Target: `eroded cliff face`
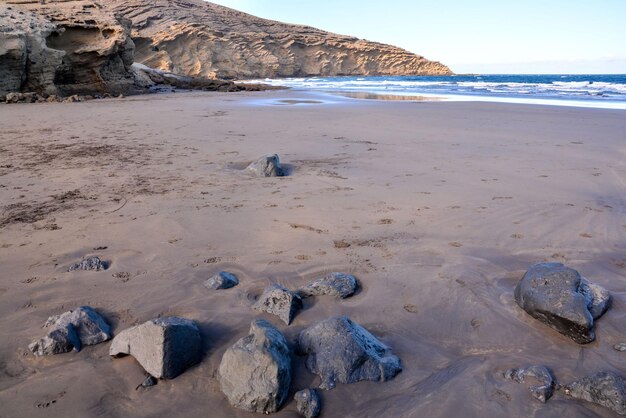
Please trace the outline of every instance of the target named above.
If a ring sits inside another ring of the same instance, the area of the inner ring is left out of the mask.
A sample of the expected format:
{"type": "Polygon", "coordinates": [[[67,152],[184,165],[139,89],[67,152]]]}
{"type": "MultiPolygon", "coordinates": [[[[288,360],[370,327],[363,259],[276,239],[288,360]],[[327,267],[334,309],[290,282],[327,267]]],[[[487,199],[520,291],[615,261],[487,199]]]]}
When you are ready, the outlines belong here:
{"type": "Polygon", "coordinates": [[[40,94],[59,95],[106,93],[112,94],[133,93],[142,89],[136,82],[134,72],[131,67],[133,63],[134,45],[130,36],[130,21],[103,9],[97,2],[89,0],[40,1],[18,0],[0,2],[0,98],[10,92],[28,91],[40,94]]]}
{"type": "Polygon", "coordinates": [[[132,37],[136,45],[135,60],[150,67],[185,75],[218,78],[245,78],[348,75],[441,75],[452,74],[451,70],[441,63],[431,61],[400,48],[327,32],[306,26],[294,25],[258,18],[247,14],[200,0],[108,0],[102,3],[105,7],[132,20],[132,37]]]}

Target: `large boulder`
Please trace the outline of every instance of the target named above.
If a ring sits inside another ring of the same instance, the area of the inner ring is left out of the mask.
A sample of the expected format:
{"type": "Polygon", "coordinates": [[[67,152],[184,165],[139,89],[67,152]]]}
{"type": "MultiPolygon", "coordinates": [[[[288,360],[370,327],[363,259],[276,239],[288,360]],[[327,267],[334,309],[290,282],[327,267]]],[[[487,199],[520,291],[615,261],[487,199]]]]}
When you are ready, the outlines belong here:
{"type": "Polygon", "coordinates": [[[357,288],[358,282],[354,276],[344,273],[334,272],[313,281],[306,286],[299,289],[297,293],[303,298],[306,298],[311,296],[328,295],[336,296],[342,299],[353,295],[357,288]]]}
{"type": "Polygon", "coordinates": [[[201,360],[202,352],[201,336],[198,328],[194,321],[177,317],[167,317],[150,320],[144,323],[127,329],[118,334],[112,341],[109,354],[115,357],[126,355],[132,355],[148,373],[156,378],[173,379],[182,373],[188,368],[201,360]]]}
{"type": "Polygon", "coordinates": [[[289,325],[298,310],[302,308],[302,301],[299,295],[279,285],[270,285],[259,298],[253,307],[256,311],[266,312],[278,316],[285,324],[289,325]]]}
{"type": "Polygon", "coordinates": [[[589,343],[595,339],[594,326],[594,320],[604,314],[609,307],[610,301],[610,296],[607,290],[586,280],[575,270],[567,267],[560,263],[541,263],[532,266],[526,273],[515,288],[515,299],[518,305],[535,318],[545,323],[554,329],[581,344],[589,343]]]}
{"type": "Polygon", "coordinates": [[[44,326],[50,330],[47,335],[29,345],[29,349],[37,356],[55,354],[67,352],[73,350],[79,352],[83,346],[90,345],[94,345],[111,339],[111,332],[110,327],[104,319],[92,308],[88,306],[83,306],[77,309],[69,311],[57,316],[49,317],[44,326]]]}
{"type": "Polygon", "coordinates": [[[291,381],[291,361],[289,349],[282,333],[265,320],[254,320],[251,325],[249,335],[239,340],[224,353],[218,371],[222,390],[233,406],[250,412],[269,413],[276,412],[287,398],[291,381]]]}
{"type": "Polygon", "coordinates": [[[296,407],[299,413],[306,418],[316,418],[320,414],[321,410],[321,403],[318,393],[313,389],[305,389],[295,393],[294,398],[296,403],[296,407]]]}
{"type": "Polygon", "coordinates": [[[347,384],[363,380],[378,381],[385,381],[393,378],[402,370],[399,358],[391,353],[391,349],[385,345],[363,327],[351,321],[348,317],[343,316],[328,319],[320,322],[304,330],[299,334],[298,343],[300,352],[307,355],[306,365],[309,370],[322,378],[320,388],[331,389],[335,387],[337,382],[347,384]]]}
{"type": "Polygon", "coordinates": [[[580,399],[606,407],[620,415],[626,415],[626,380],[613,372],[603,371],[566,385],[565,386],[565,393],[573,398],[580,399]]]}
{"type": "Polygon", "coordinates": [[[204,286],[210,289],[216,290],[223,289],[228,289],[233,287],[239,284],[239,281],[235,275],[231,273],[225,271],[221,271],[208,279],[204,282],[204,286]]]}
{"type": "Polygon", "coordinates": [[[246,169],[250,173],[258,177],[278,177],[283,176],[286,174],[284,169],[282,168],[278,154],[269,154],[271,155],[266,155],[249,164],[246,169]]]}
{"type": "Polygon", "coordinates": [[[505,372],[505,378],[513,380],[519,383],[524,383],[527,379],[535,383],[530,385],[529,389],[533,397],[544,403],[554,394],[555,382],[551,372],[547,367],[538,365],[517,369],[510,369],[505,372]]]}

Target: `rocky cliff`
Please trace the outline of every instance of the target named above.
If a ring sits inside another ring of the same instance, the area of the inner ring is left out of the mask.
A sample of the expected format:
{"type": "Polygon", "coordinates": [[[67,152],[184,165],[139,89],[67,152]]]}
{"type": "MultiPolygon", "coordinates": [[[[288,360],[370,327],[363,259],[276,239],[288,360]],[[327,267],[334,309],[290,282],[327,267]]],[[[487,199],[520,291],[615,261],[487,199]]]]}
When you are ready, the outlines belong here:
{"type": "Polygon", "coordinates": [[[131,66],[133,62],[134,46],[130,36],[130,21],[101,8],[95,1],[83,0],[48,1],[6,0],[0,4],[0,97],[4,97],[8,92],[28,91],[46,95],[62,95],[104,93],[115,94],[135,92],[141,90],[131,66]]]}
{"type": "Polygon", "coordinates": [[[135,60],[150,67],[185,75],[218,78],[245,78],[348,75],[446,75],[452,73],[450,69],[441,63],[431,61],[400,48],[327,32],[306,26],[286,24],[259,18],[228,8],[199,0],[107,0],[102,2],[103,6],[132,20],[132,37],[136,46],[135,60]]]}

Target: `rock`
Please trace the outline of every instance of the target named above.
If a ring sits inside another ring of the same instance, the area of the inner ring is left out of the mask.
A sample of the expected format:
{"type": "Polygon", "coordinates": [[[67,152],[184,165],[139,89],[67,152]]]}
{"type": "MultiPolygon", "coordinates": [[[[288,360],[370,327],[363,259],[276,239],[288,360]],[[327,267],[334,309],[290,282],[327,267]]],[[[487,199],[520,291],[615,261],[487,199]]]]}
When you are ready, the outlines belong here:
{"type": "Polygon", "coordinates": [[[603,371],[594,375],[586,377],[578,381],[569,384],[565,386],[565,393],[570,396],[576,399],[580,399],[606,407],[620,415],[626,415],[626,380],[613,372],[603,371]]]}
{"type": "Polygon", "coordinates": [[[0,27],[7,30],[0,31],[0,99],[10,92],[33,92],[40,95],[51,94],[66,96],[104,92],[123,93],[145,91],[136,85],[134,72],[131,67],[134,53],[134,44],[130,36],[130,21],[100,7],[85,8],[85,1],[63,1],[21,1],[14,5],[0,4],[0,27]]]}
{"type": "Polygon", "coordinates": [[[221,271],[204,282],[204,286],[210,289],[228,289],[233,287],[239,284],[237,277],[231,273],[225,271],[221,271]]]}
{"type": "Polygon", "coordinates": [[[527,313],[580,344],[589,343],[595,339],[594,326],[594,320],[600,317],[608,309],[610,302],[609,292],[597,285],[593,284],[582,278],[576,270],[569,268],[560,263],[541,263],[532,266],[526,273],[515,288],[515,300],[527,313]]]}
{"type": "Polygon", "coordinates": [[[112,337],[110,327],[104,319],[92,308],[88,306],[83,306],[77,309],[69,311],[57,316],[50,316],[43,327],[50,329],[47,335],[41,339],[29,345],[29,348],[36,356],[57,354],[71,351],[72,349],[77,352],[81,350],[83,346],[94,345],[108,340],[112,337]]]}
{"type": "Polygon", "coordinates": [[[345,298],[353,295],[357,288],[358,283],[355,277],[351,275],[342,273],[334,272],[315,280],[304,287],[298,290],[298,294],[303,298],[321,295],[330,295],[337,296],[341,298],[345,298]]]}
{"type": "Polygon", "coordinates": [[[149,375],[150,376],[147,376],[143,382],[136,387],[136,390],[140,388],[148,388],[156,385],[158,382],[153,376],[149,375]]]}
{"type": "Polygon", "coordinates": [[[265,312],[278,316],[282,321],[289,325],[295,315],[296,311],[302,308],[302,301],[299,295],[279,285],[272,285],[265,289],[264,293],[259,298],[253,308],[258,311],[265,312]]]}
{"type": "Polygon", "coordinates": [[[289,349],[282,333],[265,320],[256,320],[252,322],[249,335],[239,340],[224,353],[218,371],[218,376],[223,392],[227,397],[232,406],[251,412],[268,413],[276,412],[287,398],[291,381],[291,361],[289,349]]]}
{"type": "Polygon", "coordinates": [[[344,316],[331,318],[318,323],[302,331],[299,335],[298,341],[300,353],[307,355],[306,366],[313,373],[317,374],[322,378],[320,388],[331,389],[335,387],[337,382],[347,384],[363,380],[384,381],[394,378],[401,370],[400,359],[391,353],[391,349],[385,345],[364,328],[344,316]]]}
{"type": "Polygon", "coordinates": [[[68,272],[79,270],[88,270],[95,271],[106,270],[108,267],[108,263],[104,262],[97,256],[92,256],[72,265],[68,268],[68,272]]]}
{"type": "Polygon", "coordinates": [[[530,386],[529,389],[533,397],[544,403],[552,396],[554,392],[555,382],[551,372],[546,366],[530,366],[529,367],[520,369],[510,369],[505,372],[505,378],[513,380],[519,383],[523,383],[528,376],[540,384],[530,386]]]}
{"type": "Polygon", "coordinates": [[[619,343],[614,345],[613,347],[616,351],[620,351],[621,352],[626,351],[626,342],[624,343],[619,343]]]}
{"type": "Polygon", "coordinates": [[[296,402],[296,406],[299,413],[306,418],[316,418],[319,414],[321,410],[321,402],[319,397],[316,391],[312,389],[305,389],[295,393],[294,398],[296,402]]]}
{"type": "Polygon", "coordinates": [[[400,48],[347,36],[335,34],[306,26],[287,24],[259,18],[221,6],[199,0],[185,0],[184,6],[168,0],[153,0],[148,3],[141,0],[109,0],[100,3],[103,7],[132,19],[133,37],[136,47],[136,61],[145,65],[185,76],[236,79],[353,75],[442,75],[453,74],[446,66],[400,48]]]}
{"type": "Polygon", "coordinates": [[[109,353],[115,357],[126,355],[132,355],[148,373],[156,378],[173,379],[182,373],[188,368],[201,360],[202,352],[201,336],[198,328],[194,321],[177,317],[167,317],[150,320],[144,323],[127,329],[118,334],[112,341],[109,353]]]}
{"type": "Polygon", "coordinates": [[[286,175],[280,163],[279,156],[276,154],[272,154],[261,157],[247,166],[246,170],[251,173],[258,177],[278,177],[286,175]]]}

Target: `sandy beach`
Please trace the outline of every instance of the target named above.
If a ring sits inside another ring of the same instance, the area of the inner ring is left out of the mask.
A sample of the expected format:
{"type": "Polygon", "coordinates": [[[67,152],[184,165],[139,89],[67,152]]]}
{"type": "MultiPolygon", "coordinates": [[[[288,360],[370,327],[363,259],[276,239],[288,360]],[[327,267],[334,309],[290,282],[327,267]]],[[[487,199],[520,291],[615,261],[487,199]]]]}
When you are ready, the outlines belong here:
{"type": "MultiPolygon", "coordinates": [[[[130,416],[251,417],[258,415],[231,408],[215,376],[224,350],[245,335],[255,317],[270,320],[292,342],[303,328],[331,316],[346,315],[372,332],[401,358],[403,371],[387,383],[363,382],[319,391],[324,406],[321,417],[520,417],[613,417],[608,409],[569,399],[559,392],[546,405],[533,400],[526,386],[504,379],[503,372],[510,368],[544,363],[563,384],[604,369],[626,374],[626,353],[612,349],[626,339],[626,111],[492,103],[415,102],[360,100],[295,91],[271,91],[255,93],[182,93],[65,103],[0,105],[0,417],[126,417],[130,416]],[[148,390],[135,390],[146,375],[134,358],[110,359],[107,342],[72,353],[34,358],[27,345],[43,335],[46,318],[86,304],[103,314],[116,332],[158,316],[175,315],[195,320],[201,328],[204,360],[174,380],[164,380],[148,390]],[[544,261],[561,261],[611,292],[614,306],[597,323],[596,341],[583,347],[532,318],[515,304],[512,290],[530,265],[544,261]],[[266,286],[274,282],[295,289],[317,276],[334,270],[354,274],[362,286],[350,299],[308,298],[290,326],[250,308],[266,286]],[[278,153],[291,174],[282,178],[253,178],[242,169],[250,162],[267,153],[278,153]],[[217,292],[205,288],[202,282],[222,269],[238,274],[240,286],[217,292]],[[111,263],[106,271],[66,272],[69,265],[93,254],[111,263]]],[[[318,386],[320,379],[305,368],[303,358],[294,356],[292,390],[318,386]]],[[[292,396],[275,417],[297,417],[292,396]]]]}

